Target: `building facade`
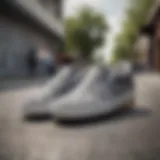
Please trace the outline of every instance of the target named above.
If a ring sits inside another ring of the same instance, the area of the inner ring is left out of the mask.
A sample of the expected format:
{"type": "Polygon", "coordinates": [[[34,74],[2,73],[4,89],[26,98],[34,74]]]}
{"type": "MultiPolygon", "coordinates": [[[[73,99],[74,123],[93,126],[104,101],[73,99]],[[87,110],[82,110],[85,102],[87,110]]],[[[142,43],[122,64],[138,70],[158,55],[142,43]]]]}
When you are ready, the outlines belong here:
{"type": "Polygon", "coordinates": [[[28,54],[29,53],[34,50],[38,59],[44,57],[44,58],[49,56],[55,59],[54,61],[56,64],[56,60],[58,49],[62,47],[64,43],[63,36],[64,38],[62,19],[62,0],[1,0],[0,5],[0,77],[21,76],[27,76],[29,73],[27,58],[28,54]]]}
{"type": "Polygon", "coordinates": [[[148,46],[148,48],[143,55],[142,61],[144,59],[145,60],[145,64],[149,66],[152,69],[156,71],[160,72],[160,0],[157,0],[157,1],[153,7],[152,6],[151,11],[148,18],[148,23],[144,26],[141,29],[141,36],[145,36],[148,41],[149,42],[145,44],[148,46]]]}

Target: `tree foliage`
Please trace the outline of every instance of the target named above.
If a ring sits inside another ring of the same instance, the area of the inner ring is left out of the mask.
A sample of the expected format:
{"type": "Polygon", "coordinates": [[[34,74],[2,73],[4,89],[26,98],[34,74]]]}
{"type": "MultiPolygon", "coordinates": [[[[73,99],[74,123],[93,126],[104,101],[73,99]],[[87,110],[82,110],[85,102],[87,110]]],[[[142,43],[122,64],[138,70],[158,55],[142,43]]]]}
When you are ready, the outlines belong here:
{"type": "Polygon", "coordinates": [[[155,2],[155,0],[129,0],[129,4],[126,10],[126,17],[122,25],[122,29],[120,33],[117,36],[115,40],[115,44],[114,46],[112,56],[113,54],[112,60],[115,61],[123,59],[127,59],[131,60],[135,58],[136,54],[134,54],[134,45],[136,41],[137,37],[137,35],[141,27],[146,23],[150,10],[152,6],[155,2]]]}
{"type": "Polygon", "coordinates": [[[78,12],[76,16],[67,18],[65,24],[65,30],[66,46],[67,52],[74,54],[78,54],[79,57],[87,59],[92,57],[94,50],[102,45],[103,45],[104,40],[105,36],[104,37],[106,30],[107,32],[108,27],[105,20],[105,17],[101,14],[88,7],[84,7],[78,12]]]}

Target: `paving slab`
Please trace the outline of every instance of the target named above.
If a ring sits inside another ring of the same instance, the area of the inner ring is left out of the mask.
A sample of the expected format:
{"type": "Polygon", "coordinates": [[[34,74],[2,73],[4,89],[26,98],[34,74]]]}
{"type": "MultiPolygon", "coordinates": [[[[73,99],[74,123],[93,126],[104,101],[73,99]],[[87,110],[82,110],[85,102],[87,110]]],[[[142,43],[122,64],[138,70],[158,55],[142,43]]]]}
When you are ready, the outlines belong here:
{"type": "Polygon", "coordinates": [[[23,87],[15,90],[12,89],[5,92],[1,89],[0,96],[0,110],[1,108],[0,117],[0,159],[3,160],[72,160],[125,160],[158,160],[160,157],[160,137],[159,139],[160,131],[159,122],[160,120],[159,99],[154,97],[158,94],[160,94],[160,82],[159,77],[156,83],[152,79],[144,84],[145,76],[144,78],[136,77],[136,86],[137,104],[136,108],[129,112],[116,114],[112,117],[108,118],[92,123],[65,125],[59,125],[49,121],[39,122],[24,122],[22,119],[22,106],[25,101],[36,89],[32,86],[27,88],[23,87]],[[146,105],[146,101],[150,98],[150,105],[146,105]]]}

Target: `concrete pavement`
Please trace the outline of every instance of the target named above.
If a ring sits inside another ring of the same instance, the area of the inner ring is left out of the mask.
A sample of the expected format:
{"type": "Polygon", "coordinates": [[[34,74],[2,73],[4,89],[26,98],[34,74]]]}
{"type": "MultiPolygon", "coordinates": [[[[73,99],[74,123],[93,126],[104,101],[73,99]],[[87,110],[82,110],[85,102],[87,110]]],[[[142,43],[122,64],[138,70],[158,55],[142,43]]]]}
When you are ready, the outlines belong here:
{"type": "Polygon", "coordinates": [[[22,121],[23,109],[22,107],[27,98],[37,91],[37,88],[32,83],[27,85],[27,88],[22,82],[22,86],[16,89],[0,90],[0,160],[158,160],[160,157],[160,137],[159,139],[160,131],[159,123],[160,117],[160,111],[159,107],[160,103],[160,76],[140,75],[135,78],[136,88],[136,98],[137,104],[135,109],[129,112],[118,114],[106,119],[93,123],[89,123],[81,125],[59,125],[52,122],[39,122],[29,123],[22,121]]]}

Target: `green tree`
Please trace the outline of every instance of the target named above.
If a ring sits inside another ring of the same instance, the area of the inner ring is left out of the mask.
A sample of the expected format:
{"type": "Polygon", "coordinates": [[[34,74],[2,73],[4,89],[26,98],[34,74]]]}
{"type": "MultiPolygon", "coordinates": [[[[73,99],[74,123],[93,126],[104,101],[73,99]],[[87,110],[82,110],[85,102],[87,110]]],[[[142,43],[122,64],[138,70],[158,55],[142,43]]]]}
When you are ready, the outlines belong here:
{"type": "Polygon", "coordinates": [[[129,4],[126,10],[126,16],[124,21],[122,25],[122,29],[120,33],[117,36],[115,40],[115,44],[114,46],[112,56],[113,54],[112,61],[115,61],[113,62],[123,59],[127,59],[132,60],[136,58],[137,54],[134,53],[134,45],[136,41],[137,37],[137,35],[141,27],[146,23],[150,10],[152,6],[155,2],[157,0],[130,0],[129,3],[129,4]]]}
{"type": "Polygon", "coordinates": [[[84,59],[88,59],[92,58],[95,49],[102,46],[105,38],[105,34],[107,30],[108,32],[108,25],[106,24],[105,17],[100,13],[99,13],[88,7],[84,7],[78,12],[76,16],[67,18],[65,24],[65,30],[66,46],[67,52],[75,56],[75,54],[80,57],[84,59]]]}

